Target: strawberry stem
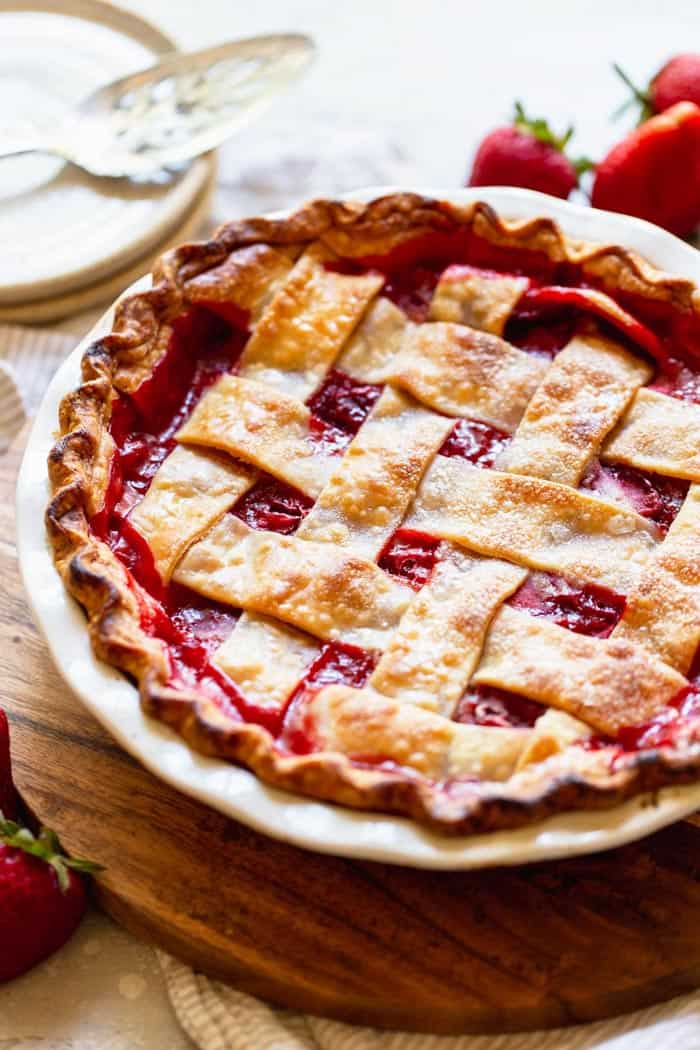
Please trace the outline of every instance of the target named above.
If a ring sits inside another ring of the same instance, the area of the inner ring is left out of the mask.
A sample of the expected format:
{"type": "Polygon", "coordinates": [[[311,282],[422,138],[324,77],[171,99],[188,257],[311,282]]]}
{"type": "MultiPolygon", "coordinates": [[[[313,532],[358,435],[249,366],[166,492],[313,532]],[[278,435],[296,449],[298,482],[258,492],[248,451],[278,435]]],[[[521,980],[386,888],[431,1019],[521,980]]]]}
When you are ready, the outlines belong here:
{"type": "Polygon", "coordinates": [[[47,863],[54,869],[60,889],[63,893],[69,889],[69,869],[89,874],[94,874],[103,870],[103,866],[88,860],[68,857],[63,854],[55,832],[42,826],[37,837],[28,829],[11,820],[6,820],[0,809],[0,843],[12,848],[18,849],[47,863]]]}
{"type": "Polygon", "coordinates": [[[582,156],[571,161],[579,177],[589,171],[595,170],[597,163],[587,156],[582,156]]]}
{"type": "Polygon", "coordinates": [[[552,146],[560,152],[564,151],[574,133],[574,128],[571,124],[561,136],[557,136],[550,127],[546,119],[540,117],[536,118],[528,117],[521,102],[516,100],[513,124],[522,133],[530,134],[538,140],[552,146]]]}
{"type": "Polygon", "coordinates": [[[642,123],[654,114],[649,93],[639,88],[631,79],[618,63],[613,63],[613,69],[618,76],[632,93],[632,97],[626,100],[612,115],[612,119],[616,120],[636,102],[640,108],[640,114],[638,123],[642,123]]]}

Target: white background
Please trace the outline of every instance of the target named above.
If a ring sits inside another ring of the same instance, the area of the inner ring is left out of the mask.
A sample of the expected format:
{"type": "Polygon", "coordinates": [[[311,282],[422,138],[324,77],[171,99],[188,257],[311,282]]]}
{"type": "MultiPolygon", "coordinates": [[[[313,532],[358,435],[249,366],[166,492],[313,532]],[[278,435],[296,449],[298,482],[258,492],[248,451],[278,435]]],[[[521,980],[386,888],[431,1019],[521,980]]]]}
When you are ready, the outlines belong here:
{"type": "Polygon", "coordinates": [[[678,50],[700,49],[700,3],[693,0],[351,0],[140,0],[139,13],[158,22],[185,47],[200,47],[232,36],[287,30],[311,33],[319,45],[319,60],[301,88],[237,141],[242,151],[247,137],[286,118],[330,115],[336,129],[345,122],[392,130],[426,181],[435,185],[460,183],[479,136],[510,114],[514,98],[522,98],[531,110],[549,115],[558,126],[575,121],[579,134],[574,145],[594,155],[612,143],[622,125],[610,126],[608,116],[625,96],[625,89],[611,71],[613,59],[644,83],[666,57],[678,50]]]}

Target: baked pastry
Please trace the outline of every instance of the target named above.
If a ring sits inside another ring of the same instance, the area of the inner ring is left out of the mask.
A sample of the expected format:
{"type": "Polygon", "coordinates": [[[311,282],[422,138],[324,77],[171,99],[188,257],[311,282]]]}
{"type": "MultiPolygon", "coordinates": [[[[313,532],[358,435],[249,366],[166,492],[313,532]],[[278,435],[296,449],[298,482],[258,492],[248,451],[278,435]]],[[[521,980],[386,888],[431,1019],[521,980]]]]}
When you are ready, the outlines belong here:
{"type": "Polygon", "coordinates": [[[163,256],[153,272],[153,287],[120,303],[112,333],[92,345],[83,359],[83,383],[60,406],[60,436],[48,460],[53,492],[46,519],[56,562],[68,588],[86,610],[94,651],[137,681],[145,711],[176,729],[194,749],[246,765],[268,783],[351,806],[408,815],[449,834],[516,826],[561,810],[612,806],[632,794],[700,777],[700,692],[694,683],[700,628],[700,294],[690,281],[662,273],[624,247],[574,242],[548,218],[508,223],[483,203],[460,206],[400,193],[363,205],[317,200],[287,218],[231,222],[207,243],[186,245],[163,256]]]}

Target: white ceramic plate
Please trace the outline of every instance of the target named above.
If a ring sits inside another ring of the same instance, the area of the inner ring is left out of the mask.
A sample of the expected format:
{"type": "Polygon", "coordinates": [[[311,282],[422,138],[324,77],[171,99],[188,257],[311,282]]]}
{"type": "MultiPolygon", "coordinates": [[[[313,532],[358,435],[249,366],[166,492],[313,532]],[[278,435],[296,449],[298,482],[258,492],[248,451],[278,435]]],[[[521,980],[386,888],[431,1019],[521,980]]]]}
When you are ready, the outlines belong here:
{"type": "MultiPolygon", "coordinates": [[[[91,340],[111,327],[111,310],[64,364],[53,379],[35,421],[20,472],[17,495],[19,560],[24,580],[36,618],[61,674],[88,708],[130,753],[164,781],[266,834],[318,851],[427,868],[462,869],[529,862],[608,849],[638,838],[687,815],[700,806],[700,785],[665,789],[653,797],[640,797],[608,812],[562,814],[529,828],[450,840],[423,830],[406,819],[353,812],[330,804],[303,799],[265,786],[246,770],[195,754],[167,728],[143,716],[134,687],[117,671],[99,662],[92,654],[81,609],[68,596],[50,558],[42,516],[48,496],[46,458],[54,437],[59,399],[80,382],[80,357],[91,340]]],[[[423,190],[424,194],[463,202],[486,199],[505,216],[515,218],[551,214],[571,236],[594,241],[613,241],[632,246],[662,268],[700,281],[700,252],[651,225],[628,217],[593,211],[521,189],[481,189],[475,190],[423,190]]],[[[379,187],[351,195],[365,201],[398,187],[379,187]]],[[[148,286],[146,277],[128,291],[148,286]]]]}
{"type": "Polygon", "coordinates": [[[200,236],[207,227],[210,214],[212,197],[216,186],[216,155],[210,154],[210,174],[201,193],[195,199],[191,208],[182,215],[176,226],[163,241],[150,245],[145,255],[129,263],[126,268],[108,274],[97,282],[86,284],[55,296],[5,305],[0,300],[0,324],[37,325],[72,317],[81,312],[104,306],[152,266],[153,261],[168,249],[200,236]]]}
{"type": "MultiPolygon", "coordinates": [[[[213,167],[211,157],[200,157],[176,176],[150,183],[124,179],[98,179],[54,157],[33,154],[0,159],[0,305],[54,296],[97,281],[146,255],[149,248],[165,240],[202,192],[213,167]]],[[[175,49],[174,41],[140,18],[97,0],[0,0],[0,98],[0,135],[15,136],[30,124],[49,125],[100,85],[149,65],[160,55],[175,49]]]]}

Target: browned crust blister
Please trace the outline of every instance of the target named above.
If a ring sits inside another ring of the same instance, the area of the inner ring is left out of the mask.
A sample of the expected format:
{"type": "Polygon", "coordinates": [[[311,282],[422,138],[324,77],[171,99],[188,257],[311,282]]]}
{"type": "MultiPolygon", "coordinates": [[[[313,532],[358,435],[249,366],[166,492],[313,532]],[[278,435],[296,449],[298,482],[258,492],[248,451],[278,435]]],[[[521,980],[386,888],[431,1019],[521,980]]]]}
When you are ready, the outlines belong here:
{"type": "MultiPolygon", "coordinates": [[[[700,774],[700,748],[696,745],[626,756],[623,765],[611,771],[609,752],[575,748],[515,775],[505,783],[440,785],[406,773],[360,767],[343,754],[324,752],[302,757],[281,754],[269,733],[258,725],[233,721],[212,702],[189,690],[168,688],[168,659],[163,645],[142,631],[140,606],[122,565],[87,524],[100,507],[106,488],[113,445],[108,428],[114,394],[135,389],[154,367],[166,347],[170,323],[186,306],[212,270],[226,263],[227,280],[255,281],[254,270],[241,265],[239,277],[231,254],[253,245],[268,245],[293,258],[315,239],[342,256],[381,255],[406,239],[470,224],[476,233],[494,242],[541,251],[553,260],[580,264],[612,288],[623,288],[647,297],[671,301],[682,310],[700,312],[700,294],[690,280],[662,273],[637,255],[619,246],[592,245],[566,238],[552,219],[505,222],[485,203],[459,207],[411,194],[394,194],[366,204],[314,201],[287,218],[243,220],[224,225],[210,241],[184,245],[165,254],[154,267],[152,288],[119,303],[112,332],[88,348],[82,364],[82,385],[63,400],[60,410],[60,436],[48,459],[52,496],[45,516],[56,564],[69,591],[86,610],[94,653],[136,679],[144,711],[169,725],[199,752],[243,764],[272,785],[357,808],[406,815],[443,833],[462,834],[520,826],[564,810],[609,808],[636,794],[669,784],[695,781],[700,774]]],[[[264,254],[252,253],[251,266],[264,265],[264,254]]]]}

